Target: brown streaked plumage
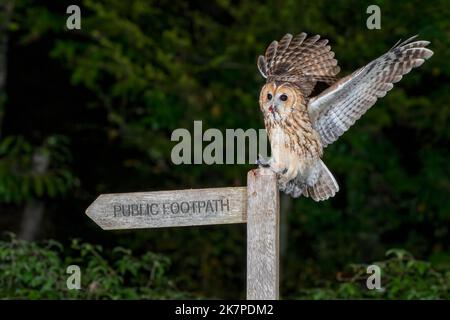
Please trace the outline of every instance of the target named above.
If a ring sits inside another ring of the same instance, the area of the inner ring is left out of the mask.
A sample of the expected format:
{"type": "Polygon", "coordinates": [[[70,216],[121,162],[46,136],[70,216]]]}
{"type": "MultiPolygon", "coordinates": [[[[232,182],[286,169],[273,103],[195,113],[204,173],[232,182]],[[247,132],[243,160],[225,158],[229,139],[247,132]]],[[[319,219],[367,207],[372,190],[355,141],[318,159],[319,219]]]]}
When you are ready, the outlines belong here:
{"type": "Polygon", "coordinates": [[[414,41],[414,37],[396,45],[386,53],[348,76],[335,82],[339,68],[327,40],[321,38],[317,35],[309,38],[303,33],[294,37],[288,33],[279,41],[271,42],[264,55],[258,58],[258,68],[267,81],[261,90],[259,102],[262,111],[272,150],[272,158],[267,161],[257,160],[260,165],[268,166],[278,174],[280,189],[294,197],[302,195],[309,196],[316,201],[324,200],[335,195],[339,188],[333,176],[321,159],[324,147],[335,141],[381,97],[385,95],[403,76],[432,56],[433,52],[426,48],[428,41],[414,41]],[[309,98],[317,82],[324,82],[332,85],[318,96],[309,98]]]}

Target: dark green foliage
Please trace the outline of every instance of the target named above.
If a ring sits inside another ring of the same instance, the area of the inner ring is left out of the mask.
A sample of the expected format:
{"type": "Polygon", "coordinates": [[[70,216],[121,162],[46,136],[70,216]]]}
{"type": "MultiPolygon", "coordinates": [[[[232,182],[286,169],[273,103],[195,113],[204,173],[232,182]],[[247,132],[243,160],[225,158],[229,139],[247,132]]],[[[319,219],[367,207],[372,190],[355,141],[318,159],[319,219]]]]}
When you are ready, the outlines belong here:
{"type": "MultiPolygon", "coordinates": [[[[131,250],[118,247],[106,251],[100,246],[73,240],[69,248],[64,248],[61,243],[54,241],[39,243],[21,241],[10,235],[10,239],[0,242],[0,294],[1,298],[50,299],[162,299],[203,298],[179,291],[172,280],[166,275],[171,262],[167,257],[149,252],[140,256],[134,256],[131,250]],[[81,290],[67,290],[66,281],[70,274],[65,273],[68,265],[79,265],[81,272],[81,290]]],[[[382,269],[381,280],[382,290],[367,290],[366,281],[368,276],[365,265],[351,265],[345,273],[339,274],[337,281],[325,281],[319,289],[302,289],[299,294],[290,298],[311,299],[359,299],[364,298],[387,299],[450,299],[450,271],[437,271],[427,262],[415,260],[407,251],[395,249],[387,252],[388,260],[374,263],[382,269]]]]}
{"type": "Polygon", "coordinates": [[[131,250],[117,247],[107,252],[100,246],[73,240],[69,248],[65,248],[58,242],[52,240],[41,244],[17,240],[14,236],[10,236],[10,240],[0,241],[0,297],[12,299],[170,299],[190,298],[187,294],[177,290],[174,283],[167,276],[167,270],[170,265],[169,258],[149,252],[139,256],[133,256],[131,250]],[[66,273],[66,268],[71,265],[79,265],[81,273],[81,290],[71,290],[67,288],[66,282],[70,274],[66,273]]]}
{"type": "Polygon", "coordinates": [[[380,262],[374,262],[381,270],[381,289],[368,290],[366,282],[370,274],[366,273],[368,265],[349,265],[349,270],[344,273],[339,273],[336,282],[331,282],[318,289],[302,290],[300,294],[295,298],[306,299],[414,299],[450,299],[450,272],[447,268],[439,270],[435,269],[430,262],[416,260],[411,254],[404,250],[398,249],[392,249],[387,252],[388,259],[380,262]]]}
{"type": "Polygon", "coordinates": [[[203,120],[203,128],[263,128],[258,103],[258,94],[263,81],[256,67],[256,59],[271,41],[287,33],[307,32],[329,38],[344,76],[382,54],[399,40],[418,33],[422,39],[430,40],[434,56],[422,66],[406,76],[340,139],[325,150],[325,161],[338,180],[341,190],[332,200],[319,204],[303,198],[290,201],[290,209],[282,208],[287,227],[283,229],[282,292],[285,297],[449,298],[442,280],[449,275],[434,276],[434,266],[440,270],[450,269],[450,181],[449,177],[450,113],[450,6],[447,0],[423,1],[375,1],[381,8],[381,30],[367,30],[366,9],[374,1],[308,1],[296,0],[274,1],[218,1],[86,0],[81,2],[82,28],[79,32],[65,30],[65,1],[17,1],[10,27],[8,87],[0,95],[1,134],[0,177],[0,220],[5,212],[12,212],[2,222],[2,229],[14,230],[21,208],[35,196],[46,201],[46,223],[42,227],[42,237],[61,240],[67,249],[72,238],[82,238],[102,245],[110,252],[116,245],[138,252],[161,252],[172,260],[171,274],[177,277],[180,289],[206,297],[243,298],[245,289],[245,228],[241,226],[220,226],[133,231],[117,233],[103,232],[83,215],[85,208],[101,193],[243,185],[249,165],[172,165],[170,133],[180,127],[192,130],[194,120],[203,120]],[[377,260],[392,247],[405,248],[419,260],[388,260],[385,272],[399,281],[389,280],[383,295],[362,290],[356,282],[340,284],[338,275],[351,263],[377,260]],[[65,151],[44,176],[30,178],[30,157],[38,150],[45,150],[50,159],[60,152],[46,143],[51,136],[58,136],[65,151]],[[416,267],[426,261],[434,265],[421,274],[416,267]],[[320,288],[312,293],[305,293],[304,288],[320,288]],[[26,183],[27,178],[42,181],[26,183]]]}
{"type": "Polygon", "coordinates": [[[48,137],[42,146],[34,147],[21,136],[8,136],[0,141],[0,202],[8,203],[12,202],[19,203],[32,199],[46,197],[53,198],[57,196],[66,194],[77,182],[75,178],[67,165],[71,158],[70,151],[65,137],[53,136],[48,137]]]}

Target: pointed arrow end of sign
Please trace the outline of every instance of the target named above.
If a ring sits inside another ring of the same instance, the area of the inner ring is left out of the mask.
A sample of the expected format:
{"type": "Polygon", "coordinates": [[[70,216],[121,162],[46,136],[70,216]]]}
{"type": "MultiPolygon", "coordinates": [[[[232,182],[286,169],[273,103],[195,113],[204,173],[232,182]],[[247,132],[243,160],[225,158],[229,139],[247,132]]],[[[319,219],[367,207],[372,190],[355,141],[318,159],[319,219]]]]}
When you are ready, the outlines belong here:
{"type": "Polygon", "coordinates": [[[99,195],[94,202],[86,209],[85,213],[93,222],[99,226],[104,230],[109,230],[105,228],[104,227],[104,226],[97,221],[95,212],[98,211],[98,204],[100,200],[104,195],[99,195]]]}

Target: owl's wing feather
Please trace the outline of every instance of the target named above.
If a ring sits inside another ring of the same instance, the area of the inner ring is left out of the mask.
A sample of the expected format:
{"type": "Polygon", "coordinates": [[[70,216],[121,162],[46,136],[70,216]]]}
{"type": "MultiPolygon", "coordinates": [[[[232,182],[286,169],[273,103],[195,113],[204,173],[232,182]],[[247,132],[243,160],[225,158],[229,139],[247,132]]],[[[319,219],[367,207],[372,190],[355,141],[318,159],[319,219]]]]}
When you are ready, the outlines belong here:
{"type": "Polygon", "coordinates": [[[302,89],[302,93],[306,96],[310,94],[316,82],[321,81],[331,84],[336,80],[335,76],[339,71],[336,60],[330,46],[327,45],[328,40],[322,39],[317,35],[307,38],[306,33],[302,33],[294,37],[290,34],[286,34],[280,41],[273,41],[267,49],[264,56],[259,56],[258,61],[258,67],[261,73],[269,81],[292,82],[298,85],[302,89]]]}
{"type": "Polygon", "coordinates": [[[333,143],[345,132],[380,98],[385,96],[387,92],[393,88],[393,84],[401,80],[403,75],[408,74],[413,68],[421,66],[424,61],[432,56],[433,52],[425,47],[430,43],[426,41],[413,41],[415,36],[401,43],[398,43],[385,54],[340,80],[316,97],[309,99],[308,110],[313,126],[319,134],[324,146],[333,143]]]}

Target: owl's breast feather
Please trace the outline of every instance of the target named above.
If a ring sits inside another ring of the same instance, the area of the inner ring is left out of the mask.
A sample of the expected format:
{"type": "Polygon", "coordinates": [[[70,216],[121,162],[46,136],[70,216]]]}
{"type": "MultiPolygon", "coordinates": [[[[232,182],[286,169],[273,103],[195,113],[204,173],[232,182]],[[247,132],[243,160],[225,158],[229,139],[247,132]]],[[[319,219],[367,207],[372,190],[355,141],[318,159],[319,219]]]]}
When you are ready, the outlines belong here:
{"type": "Polygon", "coordinates": [[[268,130],[272,153],[273,160],[277,170],[283,171],[287,171],[288,178],[293,179],[300,174],[305,176],[305,173],[309,172],[311,167],[316,165],[317,160],[322,156],[322,148],[319,138],[311,127],[312,131],[292,130],[292,128],[275,125],[268,130]]]}

